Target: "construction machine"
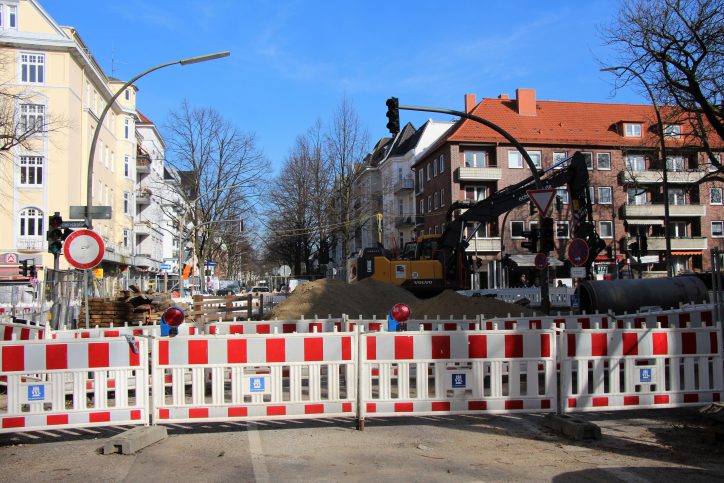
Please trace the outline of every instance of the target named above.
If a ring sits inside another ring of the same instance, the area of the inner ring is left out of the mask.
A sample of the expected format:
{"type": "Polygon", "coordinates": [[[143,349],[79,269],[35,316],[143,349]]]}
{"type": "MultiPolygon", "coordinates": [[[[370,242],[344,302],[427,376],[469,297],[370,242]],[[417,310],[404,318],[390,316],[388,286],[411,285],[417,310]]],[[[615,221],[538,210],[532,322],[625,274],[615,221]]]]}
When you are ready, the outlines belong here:
{"type": "Polygon", "coordinates": [[[348,260],[347,272],[350,283],[368,277],[402,286],[419,296],[431,296],[445,289],[464,290],[470,288],[472,261],[466,250],[476,231],[471,229],[465,236],[465,227],[473,223],[483,224],[497,221],[499,216],[530,201],[527,191],[535,189],[553,189],[566,185],[570,194],[572,217],[572,237],[583,239],[589,247],[589,254],[585,264],[589,276],[593,261],[600,252],[605,249],[605,244],[597,234],[592,217],[592,206],[589,197],[589,174],[583,153],[577,152],[572,156],[556,163],[548,169],[539,171],[539,184],[533,175],[518,183],[504,188],[477,202],[463,200],[454,202],[448,210],[445,229],[441,235],[423,235],[414,242],[406,244],[400,256],[392,259],[389,252],[382,247],[365,248],[348,260]]]}

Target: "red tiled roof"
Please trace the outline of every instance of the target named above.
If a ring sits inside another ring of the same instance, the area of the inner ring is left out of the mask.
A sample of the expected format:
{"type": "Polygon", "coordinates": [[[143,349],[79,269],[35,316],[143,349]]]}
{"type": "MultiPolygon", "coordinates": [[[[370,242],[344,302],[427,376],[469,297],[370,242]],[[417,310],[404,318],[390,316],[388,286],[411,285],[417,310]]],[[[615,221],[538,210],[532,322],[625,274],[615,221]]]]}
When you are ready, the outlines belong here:
{"type": "Polygon", "coordinates": [[[142,124],[154,124],[153,121],[152,121],[144,115],[141,111],[137,110],[137,113],[142,124]]]}
{"type": "MultiPolygon", "coordinates": [[[[536,116],[523,116],[518,114],[516,99],[485,98],[475,107],[472,113],[498,125],[523,144],[540,144],[604,146],[657,146],[655,111],[651,105],[614,104],[549,101],[536,100],[536,116]],[[640,122],[642,126],[642,137],[625,137],[620,134],[622,122],[640,122]]],[[[446,140],[456,142],[498,142],[507,143],[504,137],[491,129],[472,120],[464,119],[452,131],[446,140]]],[[[682,145],[691,128],[683,125],[681,138],[668,140],[667,144],[682,145]]],[[[709,143],[716,147],[723,147],[724,143],[714,134],[709,143]]],[[[662,112],[665,119],[667,109],[663,107],[662,112]]]]}

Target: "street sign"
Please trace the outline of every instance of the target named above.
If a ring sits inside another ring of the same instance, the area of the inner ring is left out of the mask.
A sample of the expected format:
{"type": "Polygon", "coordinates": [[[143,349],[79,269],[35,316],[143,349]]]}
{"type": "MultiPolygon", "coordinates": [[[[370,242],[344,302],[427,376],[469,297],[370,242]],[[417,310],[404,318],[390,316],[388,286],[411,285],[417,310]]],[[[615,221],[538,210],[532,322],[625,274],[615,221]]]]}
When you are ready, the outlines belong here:
{"type": "Polygon", "coordinates": [[[570,241],[568,246],[567,253],[568,258],[573,266],[579,267],[583,266],[586,262],[588,258],[589,254],[589,248],[584,239],[577,238],[570,241]]]}
{"type": "MultiPolygon", "coordinates": [[[[111,219],[111,206],[91,206],[88,215],[89,218],[94,219],[111,219]]],[[[86,215],[86,206],[70,206],[69,211],[69,217],[73,219],[85,219],[86,215]]]]}
{"type": "Polygon", "coordinates": [[[537,253],[534,259],[534,263],[535,267],[539,270],[544,270],[548,264],[548,257],[546,254],[542,253],[537,253]]]}
{"type": "Polygon", "coordinates": [[[287,265],[281,265],[283,266],[279,267],[279,275],[283,277],[289,277],[291,274],[291,268],[287,265]]]}
{"type": "Polygon", "coordinates": [[[62,222],[60,227],[65,229],[66,228],[86,228],[86,224],[84,220],[71,220],[69,221],[64,221],[62,222]]]}
{"type": "Polygon", "coordinates": [[[96,267],[102,260],[105,252],[104,243],[100,236],[91,230],[82,229],[74,232],[66,239],[63,249],[64,255],[69,264],[78,269],[90,269],[96,267]]]}
{"type": "Polygon", "coordinates": [[[586,268],[584,267],[571,267],[570,274],[571,274],[571,278],[585,278],[586,276],[586,268]]]}
{"type": "Polygon", "coordinates": [[[12,265],[18,264],[18,255],[15,253],[8,253],[3,255],[5,256],[0,260],[3,264],[7,264],[12,265]]]}
{"type": "Polygon", "coordinates": [[[163,271],[169,271],[172,269],[171,264],[163,263],[161,263],[160,266],[160,270],[163,271]]]}
{"type": "Polygon", "coordinates": [[[529,197],[537,207],[541,215],[544,216],[547,212],[555,195],[556,191],[553,189],[542,189],[538,190],[526,190],[529,197]]]}

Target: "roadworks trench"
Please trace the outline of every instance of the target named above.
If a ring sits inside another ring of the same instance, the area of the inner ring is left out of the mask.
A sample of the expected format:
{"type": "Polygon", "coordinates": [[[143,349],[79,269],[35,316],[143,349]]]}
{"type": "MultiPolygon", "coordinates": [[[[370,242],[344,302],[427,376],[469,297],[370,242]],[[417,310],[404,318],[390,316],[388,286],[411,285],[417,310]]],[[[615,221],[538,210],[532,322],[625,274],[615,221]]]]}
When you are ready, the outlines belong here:
{"type": "Polygon", "coordinates": [[[371,279],[367,279],[351,284],[342,281],[330,279],[321,279],[316,281],[302,284],[283,302],[270,311],[264,318],[268,320],[276,319],[285,320],[329,316],[336,318],[345,314],[352,318],[371,318],[375,316],[383,320],[395,304],[402,303],[408,305],[411,311],[410,319],[436,318],[438,314],[442,318],[454,318],[461,319],[464,315],[473,320],[477,315],[482,315],[486,318],[499,317],[513,317],[535,315],[535,311],[520,305],[507,303],[493,298],[483,297],[467,297],[448,289],[433,298],[420,299],[401,287],[371,279]]]}

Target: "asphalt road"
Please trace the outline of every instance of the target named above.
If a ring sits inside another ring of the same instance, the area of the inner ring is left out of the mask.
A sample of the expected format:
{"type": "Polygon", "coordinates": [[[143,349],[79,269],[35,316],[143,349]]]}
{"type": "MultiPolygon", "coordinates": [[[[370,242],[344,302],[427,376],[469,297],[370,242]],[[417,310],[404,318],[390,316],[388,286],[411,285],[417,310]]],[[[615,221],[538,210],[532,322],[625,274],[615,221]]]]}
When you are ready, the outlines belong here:
{"type": "Polygon", "coordinates": [[[714,441],[711,423],[691,409],[592,413],[575,416],[601,425],[603,439],[576,443],[546,429],[542,415],[413,417],[368,419],[365,431],[355,431],[353,419],[328,419],[250,423],[223,423],[168,426],[169,437],[133,455],[102,455],[99,451],[106,439],[126,429],[122,427],[0,434],[0,460],[3,481],[126,481],[130,482],[263,481],[543,481],[570,482],[720,481],[724,480],[724,443],[714,441]]]}

